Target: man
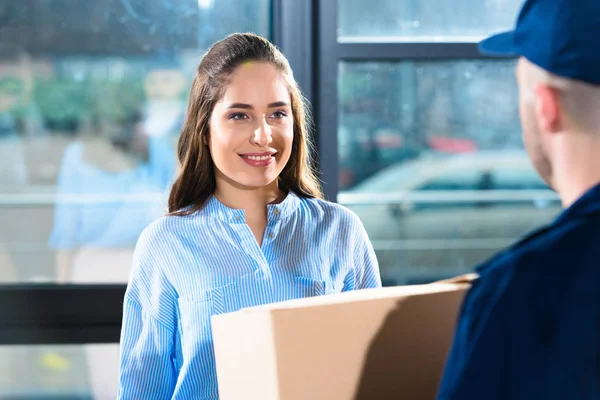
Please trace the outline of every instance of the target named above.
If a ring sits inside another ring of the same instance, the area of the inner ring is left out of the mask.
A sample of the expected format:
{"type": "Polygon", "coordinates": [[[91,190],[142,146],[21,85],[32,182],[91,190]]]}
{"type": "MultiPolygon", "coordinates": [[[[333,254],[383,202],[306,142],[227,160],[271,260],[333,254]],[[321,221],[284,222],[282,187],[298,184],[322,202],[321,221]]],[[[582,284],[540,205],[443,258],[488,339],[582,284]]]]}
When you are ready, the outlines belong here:
{"type": "Polygon", "coordinates": [[[495,36],[482,42],[479,47],[485,54],[521,56],[516,71],[520,89],[520,111],[525,147],[538,173],[559,194],[565,210],[553,223],[520,241],[477,268],[479,275],[465,299],[437,400],[472,399],[600,399],[600,23],[600,0],[526,0],[514,31],[495,36]]]}

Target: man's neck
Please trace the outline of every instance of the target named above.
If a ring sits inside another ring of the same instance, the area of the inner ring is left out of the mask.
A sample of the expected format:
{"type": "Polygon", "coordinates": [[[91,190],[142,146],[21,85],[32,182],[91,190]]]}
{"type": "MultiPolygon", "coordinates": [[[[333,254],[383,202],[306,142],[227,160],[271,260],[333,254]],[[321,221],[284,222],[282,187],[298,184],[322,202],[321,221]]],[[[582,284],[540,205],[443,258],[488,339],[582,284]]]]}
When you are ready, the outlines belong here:
{"type": "Polygon", "coordinates": [[[564,208],[568,208],[588,191],[600,183],[600,175],[595,178],[591,179],[580,179],[576,182],[574,181],[566,185],[565,189],[561,189],[560,194],[562,204],[564,208]]]}
{"type": "MultiPolygon", "coordinates": [[[[577,142],[564,143],[560,144],[559,150],[556,155],[553,165],[553,179],[554,187],[560,195],[563,207],[568,208],[589,190],[600,183],[600,140],[596,139],[590,139],[577,142]]],[[[596,136],[589,134],[592,138],[596,136]]]]}

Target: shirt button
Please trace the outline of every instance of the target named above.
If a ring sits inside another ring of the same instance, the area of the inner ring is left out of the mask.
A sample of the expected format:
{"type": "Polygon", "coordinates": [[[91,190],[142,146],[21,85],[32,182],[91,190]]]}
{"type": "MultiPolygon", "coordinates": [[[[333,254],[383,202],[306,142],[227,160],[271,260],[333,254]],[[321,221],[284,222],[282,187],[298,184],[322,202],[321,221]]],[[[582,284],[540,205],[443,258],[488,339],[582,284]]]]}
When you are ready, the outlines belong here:
{"type": "Polygon", "coordinates": [[[275,208],[274,210],[274,214],[277,215],[279,215],[280,212],[279,209],[275,208]]]}
{"type": "Polygon", "coordinates": [[[271,240],[274,236],[273,233],[269,233],[268,236],[271,240]]]}
{"type": "Polygon", "coordinates": [[[235,220],[236,218],[236,221],[240,221],[241,219],[241,217],[240,216],[236,216],[235,220]]]}

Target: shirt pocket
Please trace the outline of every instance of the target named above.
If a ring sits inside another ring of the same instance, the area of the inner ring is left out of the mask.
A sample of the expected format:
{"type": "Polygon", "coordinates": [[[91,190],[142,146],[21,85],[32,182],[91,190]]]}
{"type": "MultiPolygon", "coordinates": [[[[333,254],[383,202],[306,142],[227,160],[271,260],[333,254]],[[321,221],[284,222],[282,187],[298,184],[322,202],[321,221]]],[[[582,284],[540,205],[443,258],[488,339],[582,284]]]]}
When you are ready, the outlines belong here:
{"type": "Polygon", "coordinates": [[[204,337],[210,337],[210,318],[213,312],[212,299],[212,290],[202,290],[197,292],[187,294],[178,299],[179,315],[179,327],[180,333],[183,338],[204,337]]]}
{"type": "Polygon", "coordinates": [[[305,277],[296,277],[296,290],[298,291],[296,295],[297,298],[302,298],[320,296],[333,293],[336,291],[331,282],[320,280],[316,280],[311,278],[305,277]]]}
{"type": "MultiPolygon", "coordinates": [[[[252,274],[248,274],[224,285],[192,292],[184,295],[179,298],[179,305],[182,322],[187,318],[192,320],[192,323],[198,324],[202,322],[198,318],[209,321],[211,316],[236,311],[245,306],[244,299],[249,296],[244,294],[250,286],[254,284],[252,274]]],[[[203,326],[206,324],[196,325],[203,326]]]]}
{"type": "Polygon", "coordinates": [[[304,277],[295,277],[290,289],[290,282],[257,279],[254,274],[249,274],[225,285],[187,294],[179,298],[180,326],[182,335],[196,334],[200,333],[210,334],[210,316],[238,311],[243,308],[293,299],[320,296],[336,292],[332,282],[304,277]]]}

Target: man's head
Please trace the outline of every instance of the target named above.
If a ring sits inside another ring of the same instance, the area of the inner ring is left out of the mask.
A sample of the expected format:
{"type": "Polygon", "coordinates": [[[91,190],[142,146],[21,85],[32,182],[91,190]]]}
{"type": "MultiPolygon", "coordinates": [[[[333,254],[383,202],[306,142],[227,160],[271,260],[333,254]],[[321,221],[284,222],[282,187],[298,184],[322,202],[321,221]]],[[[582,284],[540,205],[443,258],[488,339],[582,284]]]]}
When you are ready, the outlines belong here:
{"type": "Polygon", "coordinates": [[[519,16],[515,30],[497,35],[483,41],[479,48],[486,55],[520,56],[516,71],[520,92],[520,111],[524,143],[535,167],[543,179],[556,189],[555,174],[557,168],[564,168],[563,164],[578,154],[564,154],[586,148],[586,143],[600,143],[600,33],[600,0],[527,0],[519,16]]]}
{"type": "Polygon", "coordinates": [[[600,86],[591,85],[581,81],[561,77],[542,69],[522,56],[517,66],[516,72],[520,93],[519,105],[524,144],[540,176],[551,186],[553,182],[553,163],[556,159],[555,155],[565,140],[572,141],[581,139],[594,142],[600,139],[600,86]]]}

